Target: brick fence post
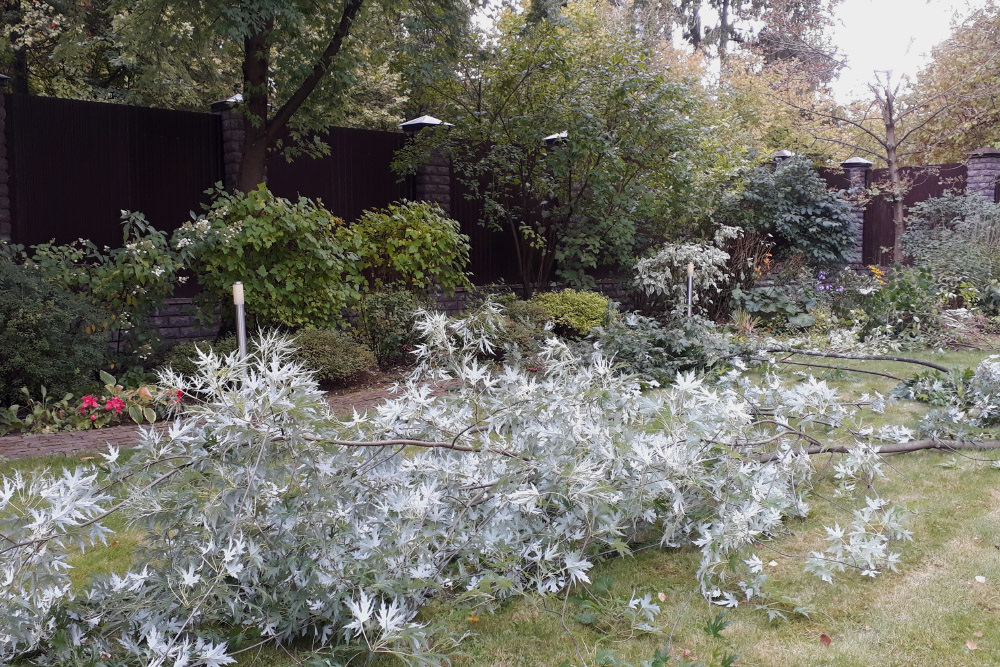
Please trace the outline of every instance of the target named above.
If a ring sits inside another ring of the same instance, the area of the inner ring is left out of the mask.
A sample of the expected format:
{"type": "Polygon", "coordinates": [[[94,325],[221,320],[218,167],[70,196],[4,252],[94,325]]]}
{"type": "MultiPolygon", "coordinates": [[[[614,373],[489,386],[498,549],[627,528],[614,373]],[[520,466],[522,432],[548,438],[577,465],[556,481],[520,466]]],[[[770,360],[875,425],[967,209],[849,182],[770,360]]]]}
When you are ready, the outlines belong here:
{"type": "Polygon", "coordinates": [[[841,163],[841,167],[845,170],[849,180],[848,196],[852,204],[852,211],[856,221],[856,233],[855,250],[858,264],[864,264],[863,248],[864,228],[864,216],[867,205],[864,199],[864,194],[869,182],[870,173],[873,163],[860,157],[853,157],[841,163]]]}
{"type": "MultiPolygon", "coordinates": [[[[417,170],[415,176],[415,198],[419,201],[436,202],[446,214],[451,215],[452,188],[451,165],[451,159],[435,152],[417,170]]],[[[400,124],[400,128],[409,136],[414,136],[425,128],[451,125],[431,116],[425,115],[400,124]]]]}
{"type": "Polygon", "coordinates": [[[975,193],[987,198],[991,201],[995,201],[995,195],[998,179],[1000,179],[1000,149],[989,147],[983,147],[968,153],[966,193],[975,193]]]}
{"type": "Polygon", "coordinates": [[[236,187],[239,167],[242,159],[242,153],[245,133],[244,126],[244,115],[235,108],[243,102],[242,95],[238,94],[227,99],[212,103],[210,110],[220,116],[222,131],[224,182],[225,189],[232,192],[236,187]]]}
{"type": "Polygon", "coordinates": [[[10,77],[0,74],[0,240],[10,241],[12,237],[12,214],[10,202],[10,173],[7,155],[6,136],[6,116],[4,96],[10,77]]]}

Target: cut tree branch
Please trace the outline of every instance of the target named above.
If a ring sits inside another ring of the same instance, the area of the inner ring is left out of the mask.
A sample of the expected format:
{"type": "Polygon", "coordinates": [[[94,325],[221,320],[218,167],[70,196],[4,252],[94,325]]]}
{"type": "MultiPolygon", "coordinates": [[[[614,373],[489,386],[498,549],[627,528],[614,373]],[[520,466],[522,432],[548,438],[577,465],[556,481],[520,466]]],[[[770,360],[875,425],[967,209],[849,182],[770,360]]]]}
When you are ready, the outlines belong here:
{"type": "MultiPolygon", "coordinates": [[[[1000,449],[1000,441],[984,441],[980,442],[958,441],[949,441],[929,439],[901,443],[884,445],[879,448],[879,454],[896,454],[927,450],[952,451],[966,450],[981,451],[1000,449]]],[[[812,455],[830,453],[849,453],[857,445],[814,445],[812,446],[792,450],[793,453],[812,455]]],[[[781,452],[771,452],[760,456],[757,460],[761,463],[771,462],[779,458],[781,452]]]]}

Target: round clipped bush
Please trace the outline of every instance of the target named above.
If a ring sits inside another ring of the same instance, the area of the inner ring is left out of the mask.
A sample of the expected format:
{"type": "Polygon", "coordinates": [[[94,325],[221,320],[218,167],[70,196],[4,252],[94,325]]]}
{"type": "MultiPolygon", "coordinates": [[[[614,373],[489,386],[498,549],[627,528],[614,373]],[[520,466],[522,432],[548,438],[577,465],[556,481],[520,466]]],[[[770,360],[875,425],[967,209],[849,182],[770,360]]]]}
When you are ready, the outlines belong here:
{"type": "Polygon", "coordinates": [[[297,334],[295,340],[297,349],[296,357],[305,367],[314,371],[316,379],[322,383],[339,384],[348,382],[373,369],[376,365],[375,357],[368,347],[358,342],[346,332],[312,328],[307,328],[297,334]]]}
{"type": "Polygon", "coordinates": [[[595,327],[607,323],[611,306],[607,298],[595,292],[566,289],[559,292],[540,293],[532,297],[531,302],[541,306],[555,325],[558,333],[571,336],[583,336],[595,327]]]}
{"type": "Polygon", "coordinates": [[[461,233],[459,223],[447,217],[436,204],[402,200],[383,209],[366,211],[357,222],[338,228],[336,235],[339,242],[357,256],[372,290],[398,289],[423,293],[434,286],[451,293],[457,287],[469,285],[465,271],[469,255],[469,237],[461,233]]]}
{"type": "Polygon", "coordinates": [[[22,387],[26,387],[32,395],[37,395],[43,385],[50,395],[58,396],[75,390],[92,379],[103,360],[108,344],[107,334],[88,333],[87,328],[93,328],[106,318],[101,312],[64,288],[41,279],[36,271],[0,257],[0,341],[0,403],[6,405],[23,401],[22,387]]]}

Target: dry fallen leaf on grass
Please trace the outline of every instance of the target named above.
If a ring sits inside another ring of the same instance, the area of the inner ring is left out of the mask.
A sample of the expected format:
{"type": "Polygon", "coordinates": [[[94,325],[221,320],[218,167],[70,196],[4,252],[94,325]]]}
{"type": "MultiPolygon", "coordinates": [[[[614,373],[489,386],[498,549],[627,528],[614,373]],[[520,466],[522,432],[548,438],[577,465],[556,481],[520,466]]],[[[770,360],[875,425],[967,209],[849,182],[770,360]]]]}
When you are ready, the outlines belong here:
{"type": "Polygon", "coordinates": [[[829,646],[830,645],[832,641],[830,637],[829,636],[825,634],[821,634],[820,639],[820,643],[825,646],[829,646]]]}
{"type": "Polygon", "coordinates": [[[985,583],[987,579],[983,576],[979,575],[975,577],[975,581],[978,583],[985,583]]]}
{"type": "Polygon", "coordinates": [[[966,645],[969,650],[976,650],[977,648],[977,643],[971,640],[966,642],[966,645]]]}
{"type": "Polygon", "coordinates": [[[978,638],[984,637],[983,636],[983,632],[980,630],[978,630],[973,633],[973,635],[978,638]]]}

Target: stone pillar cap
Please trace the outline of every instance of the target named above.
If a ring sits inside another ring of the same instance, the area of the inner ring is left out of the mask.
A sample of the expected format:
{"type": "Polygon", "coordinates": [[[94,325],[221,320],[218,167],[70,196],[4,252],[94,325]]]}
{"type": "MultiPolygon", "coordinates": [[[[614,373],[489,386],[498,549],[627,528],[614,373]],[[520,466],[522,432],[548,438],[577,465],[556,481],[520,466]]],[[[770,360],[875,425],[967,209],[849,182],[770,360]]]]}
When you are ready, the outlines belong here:
{"type": "Polygon", "coordinates": [[[440,126],[450,127],[454,125],[429,115],[424,115],[402,123],[398,126],[405,131],[415,132],[427,127],[440,126]]]}
{"type": "Polygon", "coordinates": [[[218,112],[231,109],[243,103],[243,95],[238,93],[226,99],[214,102],[210,105],[211,111],[218,112]]]}
{"type": "Polygon", "coordinates": [[[873,162],[857,156],[855,156],[840,163],[843,168],[868,168],[872,166],[873,162]]]}
{"type": "Polygon", "coordinates": [[[553,134],[549,135],[543,138],[542,141],[547,144],[552,144],[560,142],[568,138],[568,131],[563,131],[553,134]]]}
{"type": "Polygon", "coordinates": [[[787,150],[780,150],[775,152],[773,156],[775,160],[780,160],[790,158],[795,156],[794,152],[787,150]]]}
{"type": "Polygon", "coordinates": [[[1000,149],[989,147],[981,147],[965,154],[970,157],[987,157],[1000,156],[1000,149]]]}

